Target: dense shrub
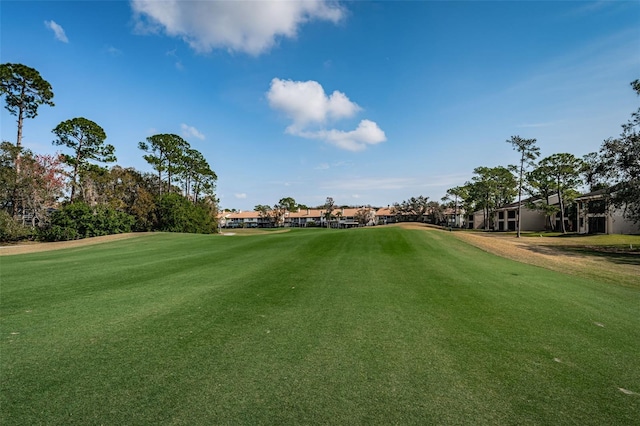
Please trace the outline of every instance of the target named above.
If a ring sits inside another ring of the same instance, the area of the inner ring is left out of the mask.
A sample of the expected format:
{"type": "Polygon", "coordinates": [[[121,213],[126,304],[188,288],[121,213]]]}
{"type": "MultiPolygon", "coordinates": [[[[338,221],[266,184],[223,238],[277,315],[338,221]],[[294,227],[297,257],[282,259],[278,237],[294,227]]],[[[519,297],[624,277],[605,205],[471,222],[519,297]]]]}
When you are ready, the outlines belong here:
{"type": "Polygon", "coordinates": [[[212,212],[205,203],[201,202],[194,204],[181,195],[173,193],[174,194],[164,194],[157,199],[154,214],[156,221],[154,228],[156,230],[170,232],[201,233],[212,233],[216,232],[217,228],[215,217],[212,212]]]}
{"type": "Polygon", "coordinates": [[[98,206],[94,211],[94,236],[115,234],[131,232],[135,222],[135,218],[129,214],[104,206],[98,206]]]}
{"type": "Polygon", "coordinates": [[[0,210],[0,242],[11,242],[29,239],[31,239],[35,237],[37,231],[33,227],[24,225],[17,221],[7,212],[3,210],[0,210]]]}
{"type": "Polygon", "coordinates": [[[40,237],[46,241],[60,241],[130,232],[134,222],[134,218],[130,215],[106,206],[99,206],[93,209],[87,204],[83,202],[75,202],[65,206],[60,210],[54,212],[51,216],[50,224],[41,230],[40,237]]]}

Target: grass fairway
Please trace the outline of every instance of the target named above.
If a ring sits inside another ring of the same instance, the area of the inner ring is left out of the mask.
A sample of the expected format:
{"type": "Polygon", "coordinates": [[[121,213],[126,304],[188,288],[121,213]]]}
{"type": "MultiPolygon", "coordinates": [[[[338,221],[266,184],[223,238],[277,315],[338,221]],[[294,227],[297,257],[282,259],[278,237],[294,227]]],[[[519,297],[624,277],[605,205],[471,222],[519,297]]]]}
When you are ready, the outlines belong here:
{"type": "Polygon", "coordinates": [[[88,247],[1,258],[0,331],[0,424],[185,424],[570,424],[619,425],[640,423],[640,286],[623,286],[575,277],[507,260],[476,249],[444,232],[380,227],[345,231],[306,230],[250,236],[219,236],[152,234],[88,247]]]}

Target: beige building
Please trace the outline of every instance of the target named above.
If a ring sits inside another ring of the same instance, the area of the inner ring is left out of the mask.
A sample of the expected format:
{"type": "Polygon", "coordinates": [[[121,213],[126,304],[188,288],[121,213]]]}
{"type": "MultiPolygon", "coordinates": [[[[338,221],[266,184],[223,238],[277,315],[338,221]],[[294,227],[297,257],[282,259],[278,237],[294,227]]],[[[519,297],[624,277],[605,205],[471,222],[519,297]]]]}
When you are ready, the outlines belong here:
{"type": "Polygon", "coordinates": [[[640,223],[636,223],[624,217],[624,212],[622,208],[616,208],[609,203],[608,199],[610,194],[608,190],[598,190],[581,196],[576,198],[578,222],[578,233],[585,234],[603,233],[606,234],[640,234],[640,223]]]}
{"type": "MultiPolygon", "coordinates": [[[[477,211],[470,214],[466,217],[468,229],[483,229],[499,231],[517,231],[518,201],[504,206],[495,210],[492,217],[487,217],[485,221],[485,215],[483,211],[477,211]]],[[[530,207],[531,203],[538,205],[545,203],[544,199],[540,198],[530,198],[522,200],[521,215],[521,223],[520,227],[521,231],[532,231],[534,232],[547,230],[549,222],[554,224],[556,229],[560,229],[560,214],[554,214],[548,219],[542,210],[535,209],[530,207]]],[[[559,202],[558,197],[555,193],[554,195],[550,196],[547,203],[552,206],[558,206],[559,202]]],[[[565,216],[565,224],[568,229],[572,229],[572,222],[565,216]]]]}
{"type": "MultiPolygon", "coordinates": [[[[300,209],[294,212],[284,212],[280,218],[274,223],[273,218],[265,217],[261,216],[260,212],[254,211],[226,212],[221,213],[219,217],[219,223],[221,228],[260,228],[276,226],[293,227],[327,227],[326,209],[300,209]]],[[[384,209],[364,208],[339,208],[331,211],[331,217],[328,222],[330,227],[335,228],[346,228],[362,226],[368,226],[385,223],[387,219],[387,214],[392,214],[384,209]],[[378,215],[379,211],[383,216],[378,215]],[[362,216],[362,224],[360,220],[362,216]]]]}

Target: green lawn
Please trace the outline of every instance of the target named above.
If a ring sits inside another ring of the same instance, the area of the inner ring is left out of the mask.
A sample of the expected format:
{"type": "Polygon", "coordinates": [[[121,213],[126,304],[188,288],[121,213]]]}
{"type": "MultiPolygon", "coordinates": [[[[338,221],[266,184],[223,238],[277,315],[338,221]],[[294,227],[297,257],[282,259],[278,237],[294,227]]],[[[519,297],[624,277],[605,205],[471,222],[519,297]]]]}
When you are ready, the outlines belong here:
{"type": "Polygon", "coordinates": [[[496,257],[459,241],[446,232],[379,227],[344,231],[306,230],[250,236],[218,236],[153,234],[82,248],[0,258],[0,424],[103,424],[107,425],[166,424],[541,424],[615,425],[640,423],[640,287],[619,286],[561,274],[496,257]]]}

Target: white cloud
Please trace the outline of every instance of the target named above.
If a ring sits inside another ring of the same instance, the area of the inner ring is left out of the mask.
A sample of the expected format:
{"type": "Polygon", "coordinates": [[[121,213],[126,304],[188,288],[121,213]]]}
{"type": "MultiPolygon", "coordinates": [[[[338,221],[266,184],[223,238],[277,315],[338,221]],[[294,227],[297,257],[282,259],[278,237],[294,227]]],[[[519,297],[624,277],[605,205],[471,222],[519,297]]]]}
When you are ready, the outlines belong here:
{"type": "Polygon", "coordinates": [[[247,198],[247,194],[245,193],[238,193],[234,194],[235,198],[238,199],[245,199],[247,198]]]}
{"type": "Polygon", "coordinates": [[[123,51],[113,46],[107,46],[106,48],[106,52],[112,56],[116,57],[122,55],[123,51]]]}
{"type": "Polygon", "coordinates": [[[340,148],[351,151],[359,151],[363,150],[369,145],[374,145],[386,141],[386,135],[378,126],[375,122],[366,119],[361,121],[356,129],[352,131],[343,131],[334,129],[306,132],[301,132],[295,133],[299,136],[312,139],[318,139],[323,140],[340,148]]]}
{"type": "Polygon", "coordinates": [[[343,93],[336,90],[328,97],[322,86],[316,81],[296,81],[273,78],[267,97],[271,108],[282,112],[294,122],[285,129],[287,133],[305,138],[322,140],[343,149],[351,151],[360,151],[371,145],[386,141],[386,135],[375,122],[366,119],[361,121],[356,129],[351,131],[346,131],[334,129],[327,129],[323,127],[327,122],[353,117],[356,113],[363,109],[353,102],[343,93]]]}
{"type": "Polygon", "coordinates": [[[56,39],[64,43],[68,43],[68,39],[63,28],[58,24],[54,21],[53,20],[49,21],[44,21],[46,27],[52,30],[54,33],[56,39]]]}
{"type": "Polygon", "coordinates": [[[322,20],[338,23],[344,16],[344,11],[337,3],[324,0],[286,1],[190,1],[168,0],[164,1],[142,0],[132,0],[130,4],[134,13],[137,31],[144,33],[154,33],[163,32],[170,36],[181,38],[196,51],[202,53],[209,52],[215,49],[225,49],[257,55],[271,49],[277,42],[278,38],[286,37],[291,38],[295,37],[301,25],[312,20],[322,20]]]}
{"type": "Polygon", "coordinates": [[[351,117],[361,109],[358,105],[350,101],[344,93],[335,90],[330,96],[327,96],[322,86],[317,81],[293,81],[274,78],[267,94],[270,106],[274,109],[282,111],[295,122],[287,130],[294,133],[310,124],[322,124],[328,119],[338,119],[351,117]]]}
{"type": "Polygon", "coordinates": [[[198,139],[203,140],[205,139],[205,135],[200,132],[199,130],[192,126],[182,123],[181,125],[182,135],[183,137],[188,138],[193,137],[198,139]]]}
{"type": "Polygon", "coordinates": [[[180,71],[184,71],[185,68],[180,57],[179,57],[177,53],[177,49],[173,49],[166,52],[165,51],[165,55],[171,57],[175,59],[175,63],[174,64],[176,69],[180,71]]]}

